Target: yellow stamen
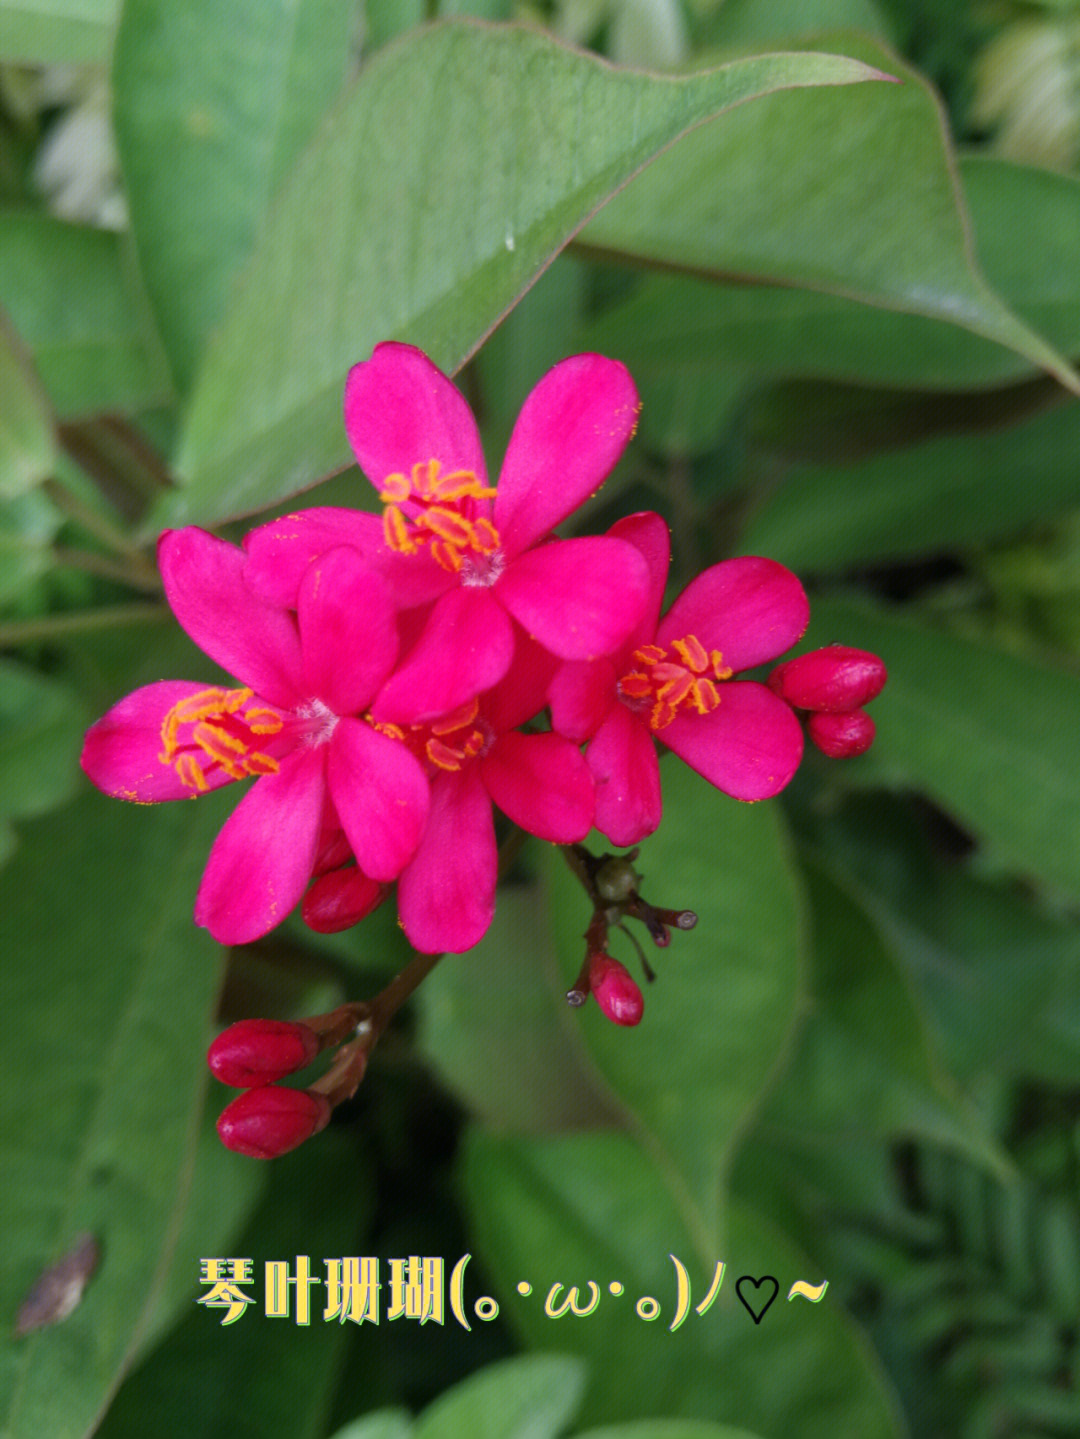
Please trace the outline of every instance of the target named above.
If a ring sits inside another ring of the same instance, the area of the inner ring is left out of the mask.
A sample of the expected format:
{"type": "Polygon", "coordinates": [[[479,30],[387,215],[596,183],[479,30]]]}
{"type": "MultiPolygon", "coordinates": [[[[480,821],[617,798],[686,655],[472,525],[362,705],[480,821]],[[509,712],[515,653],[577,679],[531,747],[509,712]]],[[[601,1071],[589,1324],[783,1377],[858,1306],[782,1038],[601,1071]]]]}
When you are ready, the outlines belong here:
{"type": "Polygon", "coordinates": [[[268,707],[256,706],[246,716],[242,709],[254,695],[249,688],[224,689],[208,688],[186,697],[173,705],[162,721],[160,763],[173,767],[184,787],[201,792],[209,788],[205,770],[216,765],[232,779],[278,772],[279,764],[273,757],[253,749],[251,741],[256,734],[275,734],[283,728],[282,717],[268,707]]]}
{"type": "Polygon", "coordinates": [[[654,732],[663,729],[674,720],[681,709],[691,709],[702,715],[712,712],[721,702],[721,695],[708,671],[719,681],[731,678],[732,668],[724,666],[721,653],[717,650],[707,651],[695,635],[687,635],[670,643],[676,659],[664,648],[656,644],[644,645],[633,653],[632,658],[642,669],[630,671],[619,680],[620,696],[629,701],[654,700],[648,722],[654,732]]]}

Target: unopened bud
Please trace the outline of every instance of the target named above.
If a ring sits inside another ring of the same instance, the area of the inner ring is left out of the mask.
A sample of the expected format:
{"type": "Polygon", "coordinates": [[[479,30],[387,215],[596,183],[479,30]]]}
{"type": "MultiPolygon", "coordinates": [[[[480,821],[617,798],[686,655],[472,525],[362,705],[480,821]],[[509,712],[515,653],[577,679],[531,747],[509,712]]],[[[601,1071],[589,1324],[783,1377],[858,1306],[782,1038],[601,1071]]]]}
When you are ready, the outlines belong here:
{"type": "Polygon", "coordinates": [[[883,661],[872,653],[840,645],[832,645],[797,657],[776,667],[768,677],[768,687],[789,704],[797,708],[826,713],[847,713],[857,709],[878,695],[886,682],[887,672],[883,661]]]}
{"type": "Polygon", "coordinates": [[[375,909],[389,893],[389,886],[371,879],[356,867],[333,870],[315,879],[304,896],[302,907],[302,918],[309,928],[319,933],[334,933],[356,925],[375,909]]]}
{"type": "Polygon", "coordinates": [[[253,1158],[270,1159],[289,1152],[323,1129],[329,1120],[332,1108],[325,1096],[311,1091],[271,1086],[249,1090],[235,1098],[223,1111],[217,1123],[217,1133],[226,1148],[253,1158]]]}
{"type": "Polygon", "coordinates": [[[644,1000],[640,988],[623,965],[606,954],[592,955],[590,967],[590,990],[605,1016],[619,1025],[636,1026],[643,1016],[644,1000]]]}
{"type": "Polygon", "coordinates": [[[640,877],[634,869],[630,856],[623,857],[609,857],[597,868],[594,881],[598,895],[607,903],[612,904],[625,902],[635,893],[640,877]]]}
{"type": "Polygon", "coordinates": [[[206,1055],[209,1068],[221,1082],[232,1087],[248,1089],[265,1086],[308,1065],[320,1053],[319,1037],[303,1023],[261,1019],[247,1019],[234,1024],[215,1039],[206,1055]]]}
{"type": "Polygon", "coordinates": [[[849,713],[836,714],[818,713],[810,715],[807,724],[807,732],[814,743],[823,753],[832,758],[843,758],[857,756],[869,749],[875,737],[876,729],[873,719],[864,711],[856,710],[849,713]]]}

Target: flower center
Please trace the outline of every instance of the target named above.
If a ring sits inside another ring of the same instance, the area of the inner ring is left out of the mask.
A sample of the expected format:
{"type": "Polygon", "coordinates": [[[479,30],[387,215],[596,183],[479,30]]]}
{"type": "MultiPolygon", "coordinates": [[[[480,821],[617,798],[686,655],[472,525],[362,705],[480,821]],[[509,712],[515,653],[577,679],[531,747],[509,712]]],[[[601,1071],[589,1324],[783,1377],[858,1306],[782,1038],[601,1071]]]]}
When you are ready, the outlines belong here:
{"type": "Polygon", "coordinates": [[[403,742],[424,763],[435,770],[460,771],[469,761],[485,752],[492,738],[488,726],[478,714],[478,701],[474,699],[434,721],[405,727],[390,723],[369,721],[378,731],[403,742]]]}
{"type": "Polygon", "coordinates": [[[618,682],[618,694],[629,707],[638,711],[651,702],[648,724],[654,732],[662,729],[672,722],[680,708],[694,709],[699,714],[709,713],[720,704],[720,695],[715,683],[732,677],[732,669],[723,665],[721,652],[714,650],[709,653],[695,636],[688,635],[671,643],[668,649],[655,645],[645,645],[633,653],[632,660],[642,668],[627,673],[618,682]],[[668,652],[674,651],[676,659],[668,652]]]}
{"type": "Polygon", "coordinates": [[[426,546],[438,564],[452,573],[461,573],[464,582],[476,585],[493,583],[502,567],[498,562],[499,536],[489,517],[478,512],[478,501],[490,501],[497,491],[481,485],[475,473],[464,469],[443,473],[438,459],[415,463],[409,476],[396,472],[385,478],[379,499],[384,503],[383,528],[387,546],[398,553],[415,554],[426,546]],[[408,518],[400,506],[408,503],[417,509],[408,518]]]}
{"type": "Polygon", "coordinates": [[[206,771],[217,766],[234,779],[278,772],[279,765],[276,759],[258,748],[259,737],[277,735],[283,729],[284,721],[276,711],[257,703],[252,706],[253,692],[248,687],[228,690],[214,687],[197,692],[178,702],[167,712],[161,728],[162,751],[159,755],[160,763],[173,767],[184,786],[197,791],[208,790],[206,771]]]}

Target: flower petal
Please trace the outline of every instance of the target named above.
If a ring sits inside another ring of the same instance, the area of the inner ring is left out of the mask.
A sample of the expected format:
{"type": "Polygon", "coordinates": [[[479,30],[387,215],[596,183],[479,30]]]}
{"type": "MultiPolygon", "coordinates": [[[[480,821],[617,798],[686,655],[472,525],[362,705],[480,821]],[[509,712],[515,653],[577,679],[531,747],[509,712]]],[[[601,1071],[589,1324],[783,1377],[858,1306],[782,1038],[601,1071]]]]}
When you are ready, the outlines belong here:
{"type": "Polygon", "coordinates": [[[412,725],[450,712],[500,681],[510,666],[515,642],[510,619],[488,588],[456,588],[438,599],[421,637],[380,692],[371,708],[374,719],[412,725]]]}
{"type": "Polygon", "coordinates": [[[244,944],[259,938],[281,922],[301,899],[313,870],[325,792],[324,764],[325,748],[296,750],[285,759],[278,772],[258,779],[223,826],[211,850],[195,904],[195,920],[223,944],[244,944]]]}
{"type": "Polygon", "coordinates": [[[525,831],[556,843],[571,843],[583,839],[592,827],[595,804],[595,786],[588,766],[575,744],[555,733],[525,734],[513,731],[500,736],[480,763],[484,783],[495,804],[525,831]]]}
{"type": "Polygon", "coordinates": [[[609,537],[618,538],[633,544],[645,558],[649,575],[649,585],[643,612],[638,625],[627,640],[627,648],[631,649],[652,641],[658,624],[670,567],[670,533],[666,521],[655,512],[639,512],[619,520],[607,532],[609,537]]]}
{"type": "Polygon", "coordinates": [[[343,546],[327,552],[307,568],[297,600],[305,697],[321,699],[337,716],[349,715],[364,709],[394,667],[398,651],[397,615],[381,578],[369,570],[359,552],[343,546]]]}
{"type": "Polygon", "coordinates": [[[618,846],[633,845],[656,830],[663,815],[658,757],[648,726],[622,704],[615,703],[586,751],[586,759],[596,782],[596,828],[618,846]]]}
{"type": "Polygon", "coordinates": [[[393,341],[377,345],[370,359],[351,368],[344,393],[344,421],[348,438],[362,470],[377,489],[382,489],[386,477],[394,472],[409,475],[413,465],[436,458],[445,470],[471,470],[483,485],[486,481],[486,470],[477,427],[464,396],[420,349],[393,341]]]}
{"type": "Polygon", "coordinates": [[[680,595],[660,623],[655,642],[663,647],[691,633],[708,649],[721,651],[723,664],[738,672],[769,660],[785,652],[800,638],[809,621],[809,605],[801,583],[791,571],[769,558],[744,557],[723,561],[700,574],[680,595]]]}
{"type": "Polygon", "coordinates": [[[168,601],[180,625],[205,653],[268,702],[290,709],[300,698],[300,652],[298,635],[291,615],[262,601],[243,582],[244,554],[239,548],[193,526],[164,533],[158,543],[158,558],[168,601]]]}
{"type": "Polygon", "coordinates": [[[560,663],[548,650],[524,633],[520,626],[514,625],[514,649],[510,666],[504,678],[483,695],[481,706],[483,716],[495,734],[518,728],[536,717],[545,708],[549,685],[560,663]]]}
{"type": "MultiPolygon", "coordinates": [[[[94,785],[110,796],[141,803],[194,798],[200,791],[182,783],[174,767],[160,759],[163,743],[161,731],[166,714],[179,702],[206,689],[206,685],[188,681],[161,681],[143,687],[125,697],[90,727],[86,734],[80,764],[94,785]]],[[[206,789],[215,789],[230,781],[230,776],[218,766],[205,773],[206,789]]]]}
{"type": "Polygon", "coordinates": [[[740,800],[759,800],[774,796],[788,784],[801,760],[803,748],[802,728],[789,707],[762,684],[751,682],[730,682],[719,686],[721,697],[719,707],[705,715],[683,710],[657,737],[718,789],[740,800]]]}
{"type": "Polygon", "coordinates": [[[615,698],[616,672],[611,660],[604,658],[591,661],[566,661],[560,665],[552,680],[548,691],[552,728],[578,744],[592,738],[607,714],[615,698]]]}
{"type": "Polygon", "coordinates": [[[438,776],[431,786],[432,798],[427,827],[416,855],[398,882],[399,915],[406,935],[415,948],[424,953],[463,952],[477,944],[489,927],[494,913],[497,872],[497,850],[492,805],[475,764],[438,776]]]}
{"type": "Polygon", "coordinates": [[[425,552],[414,555],[400,554],[386,548],[381,516],[359,510],[331,507],[314,507],[276,519],[247,533],[242,541],[245,553],[244,578],[249,587],[260,599],[285,608],[296,608],[301,581],[310,563],[332,548],[345,545],[358,551],[372,568],[385,579],[396,607],[407,608],[432,601],[456,581],[425,552]]]}
{"type": "Polygon", "coordinates": [[[545,536],[591,494],[610,473],[634,431],[640,406],[635,386],[624,365],[593,353],[567,358],[547,373],[527,397],[509,441],[495,500],[494,520],[506,555],[516,556],[545,536]]]}
{"type": "Polygon", "coordinates": [[[359,719],[341,719],[329,744],[328,779],[331,797],[359,866],[374,880],[385,882],[395,879],[415,853],[426,824],[429,804],[429,783],[418,760],[400,741],[390,738],[359,719]]]}
{"type": "Polygon", "coordinates": [[[615,652],[639,623],[649,590],[649,574],[646,561],[634,546],[617,539],[599,537],[558,540],[529,551],[510,563],[494,589],[499,600],[529,634],[562,659],[589,659],[615,652]]]}

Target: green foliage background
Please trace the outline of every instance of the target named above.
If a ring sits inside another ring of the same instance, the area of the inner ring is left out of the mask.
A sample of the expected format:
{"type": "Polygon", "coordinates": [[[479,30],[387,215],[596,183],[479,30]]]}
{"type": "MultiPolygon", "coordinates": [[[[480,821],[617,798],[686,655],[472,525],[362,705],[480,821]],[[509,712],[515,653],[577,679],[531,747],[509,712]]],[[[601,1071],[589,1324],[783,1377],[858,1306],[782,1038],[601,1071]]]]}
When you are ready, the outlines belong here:
{"type": "Polygon", "coordinates": [[[710,1439],[1067,1436],[1080,1430],[1080,776],[1076,738],[1080,696],[1080,195],[1060,74],[1023,69],[1032,34],[1065,66],[1073,5],[959,5],[940,0],[474,0],[16,0],[0,0],[0,935],[4,1069],[0,1108],[4,1208],[0,1428],[9,1436],[160,1435],[710,1439]],[[780,801],[741,807],[668,761],[664,823],[640,857],[648,897],[701,915],[662,955],[640,1028],[623,1032],[561,1000],[580,963],[585,900],[554,849],[529,840],[504,886],[493,929],[474,953],[445,960],[380,1045],[360,1092],[319,1139],[267,1167],[222,1151],[212,1128],[225,1096],[204,1072],[205,1045],[221,1024],[244,1015],[305,1015],[374,993],[409,957],[389,913],[327,940],[290,921],[266,941],[229,955],[190,922],[197,877],[233,794],[131,809],[91,792],[76,766],[84,726],[134,686],[162,677],[214,678],[163,607],[151,546],[162,526],[195,522],[237,538],[245,517],[300,503],[369,504],[340,427],[344,372],[387,337],[415,342],[458,377],[480,418],[493,470],[524,395],[555,359],[588,347],[626,361],[645,399],[639,435],[587,516],[594,532],[628,510],[658,508],[672,524],[677,582],[731,554],[766,553],[798,570],[813,600],[806,648],[839,640],[880,652],[890,669],[872,752],[842,764],[811,755],[780,801]],[[300,1326],[251,1311],[228,1329],[195,1303],[200,1256],[294,1259],[350,1256],[471,1255],[465,1296],[498,1299],[494,1322],[300,1326]],[[14,1315],[37,1275],[89,1230],[103,1255],[79,1305],[61,1324],[13,1338],[14,1315]],[[728,1269],[715,1305],[673,1332],[673,1255],[700,1302],[721,1259],[728,1269]],[[543,1295],[593,1278],[605,1291],[595,1315],[546,1319],[543,1295]],[[75,215],[42,164],[69,126],[68,166],[91,192],[75,215]],[[770,1275],[780,1295],[758,1325],[736,1298],[737,1277],[770,1275]],[[1025,152],[1023,75],[1044,124],[1025,152]],[[830,1286],[818,1305],[785,1298],[798,1278],[830,1286]],[[632,1312],[642,1294],[662,1304],[652,1324],[632,1312]]]}

